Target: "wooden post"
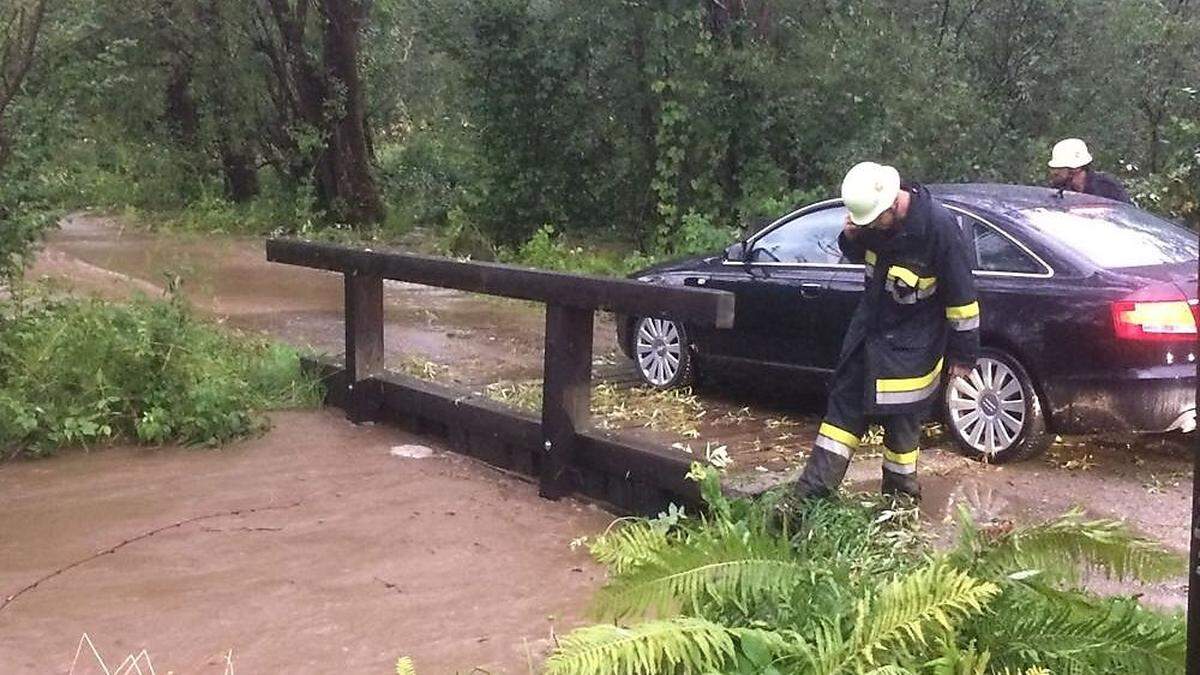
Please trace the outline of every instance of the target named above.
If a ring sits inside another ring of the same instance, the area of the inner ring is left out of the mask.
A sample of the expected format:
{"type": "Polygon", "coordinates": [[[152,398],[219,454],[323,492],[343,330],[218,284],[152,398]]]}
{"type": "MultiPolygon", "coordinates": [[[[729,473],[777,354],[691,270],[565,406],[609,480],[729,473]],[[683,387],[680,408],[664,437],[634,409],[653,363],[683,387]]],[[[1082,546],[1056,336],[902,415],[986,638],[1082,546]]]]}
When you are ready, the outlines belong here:
{"type": "Polygon", "coordinates": [[[1200,675],[1200,448],[1193,443],[1194,464],[1193,469],[1193,484],[1188,593],[1187,628],[1188,642],[1187,675],[1200,675]]]}
{"type": "Polygon", "coordinates": [[[348,391],[347,417],[356,424],[372,420],[379,407],[378,397],[362,382],[383,369],[384,350],[383,333],[383,284],[380,276],[358,274],[351,269],[344,274],[345,298],[345,363],[348,391]]]}
{"type": "Polygon", "coordinates": [[[576,451],[577,433],[590,427],[590,403],[594,312],[589,309],[581,309],[549,304],[546,309],[542,420],[544,451],[540,465],[540,495],[546,498],[557,499],[571,492],[573,487],[572,472],[576,451]]]}

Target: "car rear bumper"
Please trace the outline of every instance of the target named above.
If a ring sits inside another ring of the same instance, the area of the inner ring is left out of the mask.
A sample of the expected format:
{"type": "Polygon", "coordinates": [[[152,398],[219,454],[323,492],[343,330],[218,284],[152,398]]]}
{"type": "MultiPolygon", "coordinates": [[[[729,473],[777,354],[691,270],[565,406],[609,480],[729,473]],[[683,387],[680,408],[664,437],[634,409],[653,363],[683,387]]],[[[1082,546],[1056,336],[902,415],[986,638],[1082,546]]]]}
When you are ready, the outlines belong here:
{"type": "Polygon", "coordinates": [[[1060,433],[1088,433],[1106,431],[1158,432],[1175,431],[1190,431],[1195,429],[1197,373],[1195,365],[1176,365],[1141,369],[1132,369],[1082,377],[1063,378],[1047,384],[1045,393],[1050,403],[1050,420],[1053,430],[1060,433]]]}

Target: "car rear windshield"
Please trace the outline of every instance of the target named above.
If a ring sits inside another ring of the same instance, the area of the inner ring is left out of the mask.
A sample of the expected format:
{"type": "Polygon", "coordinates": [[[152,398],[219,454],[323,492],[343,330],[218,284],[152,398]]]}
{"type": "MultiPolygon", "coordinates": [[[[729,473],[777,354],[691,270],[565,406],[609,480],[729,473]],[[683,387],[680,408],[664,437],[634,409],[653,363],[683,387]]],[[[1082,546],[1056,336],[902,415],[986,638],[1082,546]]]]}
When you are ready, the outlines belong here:
{"type": "Polygon", "coordinates": [[[1089,205],[1060,210],[1039,208],[1022,210],[1022,215],[1034,226],[1084,255],[1098,266],[1107,269],[1148,266],[1196,261],[1200,253],[1200,241],[1197,234],[1133,207],[1124,205],[1089,205]]]}

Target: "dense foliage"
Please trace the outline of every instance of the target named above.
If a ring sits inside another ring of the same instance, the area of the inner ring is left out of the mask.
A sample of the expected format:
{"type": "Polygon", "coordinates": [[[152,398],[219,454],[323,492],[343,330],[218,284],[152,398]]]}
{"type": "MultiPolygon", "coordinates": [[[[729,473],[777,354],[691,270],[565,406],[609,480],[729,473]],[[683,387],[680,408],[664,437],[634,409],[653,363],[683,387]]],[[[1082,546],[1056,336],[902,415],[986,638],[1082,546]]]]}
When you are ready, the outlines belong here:
{"type": "MultiPolygon", "coordinates": [[[[0,180],[1,258],[20,251],[41,222],[27,213],[86,206],[131,208],[155,218],[223,229],[311,231],[336,224],[375,229],[391,238],[421,225],[456,252],[482,256],[498,244],[516,258],[532,237],[534,253],[573,251],[578,242],[608,241],[655,256],[712,248],[738,229],[804,200],[830,194],[847,165],[864,157],[888,161],[916,180],[1040,182],[1051,143],[1068,135],[1088,139],[1101,168],[1122,176],[1142,205],[1197,226],[1200,222],[1200,14],[1194,0],[920,0],[900,4],[854,0],[612,0],[470,0],[339,2],[332,0],[98,0],[48,3],[34,60],[0,117],[8,149],[0,180]]],[[[14,6],[41,6],[34,0],[14,0],[14,6]]],[[[606,267],[577,255],[584,266],[606,267]]]]}
{"type": "Polygon", "coordinates": [[[816,501],[800,507],[783,533],[769,526],[767,502],[729,501],[721,495],[715,471],[693,466],[709,508],[705,516],[691,517],[676,509],[655,519],[627,519],[589,544],[593,555],[610,569],[610,579],[595,603],[600,624],[563,635],[545,667],[550,674],[620,673],[624,675],[671,673],[843,673],[967,675],[1010,673],[1183,673],[1185,644],[1183,620],[1142,608],[1134,598],[1101,598],[1077,588],[1082,571],[1120,578],[1159,578],[1182,571],[1182,562],[1109,521],[1086,521],[1076,512],[1045,524],[1014,529],[1010,524],[978,525],[962,512],[960,541],[948,551],[935,550],[916,528],[917,512],[873,497],[853,496],[840,503],[816,501]]]}
{"type": "Polygon", "coordinates": [[[175,441],[193,444],[217,444],[264,428],[262,410],[316,404],[317,384],[299,371],[298,354],[292,349],[232,333],[195,318],[179,300],[163,301],[139,300],[125,306],[90,300],[60,299],[40,292],[29,296],[19,291],[16,299],[0,303],[0,453],[42,454],[62,446],[87,446],[120,438],[148,443],[175,441]]]}

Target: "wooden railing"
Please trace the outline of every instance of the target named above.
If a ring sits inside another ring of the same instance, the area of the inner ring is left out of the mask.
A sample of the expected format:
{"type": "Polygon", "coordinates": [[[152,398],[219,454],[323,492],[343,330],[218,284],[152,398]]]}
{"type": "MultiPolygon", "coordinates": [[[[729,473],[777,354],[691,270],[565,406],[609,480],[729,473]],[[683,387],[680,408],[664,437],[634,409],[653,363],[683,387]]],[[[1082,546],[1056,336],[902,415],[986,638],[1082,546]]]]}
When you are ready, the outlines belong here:
{"type": "Polygon", "coordinates": [[[628,316],[664,316],[695,326],[729,328],[734,319],[734,298],[731,293],[702,289],[658,286],[635,281],[552,272],[498,264],[472,262],[275,238],[266,243],[267,260],[342,273],[345,287],[345,354],[343,362],[310,362],[327,381],[330,402],[345,408],[352,421],[394,421],[448,437],[452,448],[505,468],[537,476],[541,495],[554,499],[577,490],[626,510],[644,512],[663,507],[667,501],[696,502],[695,486],[684,479],[689,463],[677,452],[594,430],[589,423],[595,311],[604,310],[628,316]],[[383,279],[541,302],[546,305],[542,411],[537,418],[460,390],[384,370],[383,279]]]}

